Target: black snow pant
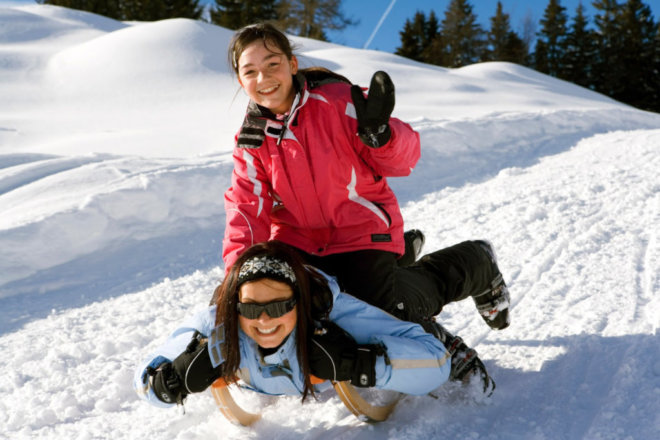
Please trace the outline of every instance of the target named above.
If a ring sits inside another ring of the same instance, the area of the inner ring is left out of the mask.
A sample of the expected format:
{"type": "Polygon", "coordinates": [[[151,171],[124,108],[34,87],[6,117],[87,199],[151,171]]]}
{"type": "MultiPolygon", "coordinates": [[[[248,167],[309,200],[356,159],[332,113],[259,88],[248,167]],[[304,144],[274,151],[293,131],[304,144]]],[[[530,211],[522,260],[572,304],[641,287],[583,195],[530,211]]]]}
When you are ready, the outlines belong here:
{"type": "Polygon", "coordinates": [[[316,256],[302,253],[308,263],[337,278],[342,291],[380,308],[404,320],[422,324],[441,312],[444,305],[455,301],[459,301],[486,290],[495,276],[495,269],[488,255],[476,241],[467,241],[427,254],[409,266],[404,267],[398,266],[396,255],[390,252],[375,250],[365,250],[322,256],[316,256]]]}

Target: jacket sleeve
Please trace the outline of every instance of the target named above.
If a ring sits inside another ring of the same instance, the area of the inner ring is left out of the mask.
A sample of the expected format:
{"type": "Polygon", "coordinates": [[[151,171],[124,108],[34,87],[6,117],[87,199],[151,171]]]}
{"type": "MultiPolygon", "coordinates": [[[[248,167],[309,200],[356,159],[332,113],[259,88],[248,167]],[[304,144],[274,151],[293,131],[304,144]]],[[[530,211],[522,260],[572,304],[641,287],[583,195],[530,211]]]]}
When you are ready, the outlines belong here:
{"type": "Polygon", "coordinates": [[[184,322],[173,332],[169,336],[166,341],[162,344],[141,362],[137,367],[134,374],[133,385],[134,389],[140,398],[147,401],[155,406],[162,407],[170,407],[175,405],[163,402],[157,398],[152,388],[147,371],[148,367],[156,368],[164,362],[171,362],[186,349],[196,330],[207,337],[213,329],[215,320],[215,306],[198,312],[184,322]]]}
{"type": "Polygon", "coordinates": [[[347,294],[339,293],[335,282],[333,289],[334,293],[334,305],[329,318],[352,335],[359,344],[381,344],[385,347],[388,359],[379,357],[376,367],[376,387],[416,395],[426,394],[439,386],[448,379],[451,365],[450,356],[441,342],[416,324],[400,320],[380,309],[347,294]]]}
{"type": "Polygon", "coordinates": [[[384,145],[378,148],[374,148],[367,146],[362,142],[357,134],[357,115],[349,92],[346,115],[349,119],[349,135],[353,141],[353,146],[360,156],[378,175],[386,177],[397,177],[408,176],[419,160],[421,155],[420,135],[408,124],[396,118],[390,118],[389,123],[392,135],[389,141],[384,145]]]}
{"type": "Polygon", "coordinates": [[[363,148],[361,154],[379,175],[387,177],[396,177],[407,176],[411,173],[421,156],[421,148],[419,135],[410,125],[395,118],[390,118],[389,122],[392,134],[391,138],[386,144],[379,148],[372,148],[363,145],[358,136],[356,136],[358,142],[362,144],[363,148]]]}
{"type": "Polygon", "coordinates": [[[244,148],[235,148],[233,153],[234,167],[232,178],[232,185],[225,193],[225,201],[226,223],[223,244],[223,260],[225,264],[225,271],[227,272],[242,252],[253,244],[269,240],[271,223],[270,216],[273,204],[269,180],[267,175],[259,159],[251,154],[244,148]]]}

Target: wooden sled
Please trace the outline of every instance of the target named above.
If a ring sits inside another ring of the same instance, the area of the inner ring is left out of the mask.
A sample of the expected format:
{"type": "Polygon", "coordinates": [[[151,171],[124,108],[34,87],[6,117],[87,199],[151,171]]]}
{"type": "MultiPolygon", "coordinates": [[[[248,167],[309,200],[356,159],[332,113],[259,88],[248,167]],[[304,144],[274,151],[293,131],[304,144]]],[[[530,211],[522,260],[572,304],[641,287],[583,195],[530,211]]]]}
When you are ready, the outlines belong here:
{"type": "MultiPolygon", "coordinates": [[[[387,404],[381,405],[373,405],[366,401],[349,382],[333,382],[334,388],[340,399],[351,412],[362,421],[373,423],[386,420],[398,402],[400,395],[387,404]]],[[[230,393],[228,384],[222,379],[218,379],[211,386],[211,390],[217,405],[219,409],[225,417],[233,423],[245,426],[250,426],[262,418],[260,414],[251,413],[244,410],[237,404],[230,393]]]]}

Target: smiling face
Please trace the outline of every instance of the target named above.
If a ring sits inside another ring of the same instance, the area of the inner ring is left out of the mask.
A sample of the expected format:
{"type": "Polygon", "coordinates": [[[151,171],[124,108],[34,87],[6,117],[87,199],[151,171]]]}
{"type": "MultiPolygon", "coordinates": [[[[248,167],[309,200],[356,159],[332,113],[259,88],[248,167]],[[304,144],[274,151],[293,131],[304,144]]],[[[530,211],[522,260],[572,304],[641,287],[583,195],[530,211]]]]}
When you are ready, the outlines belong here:
{"type": "MultiPolygon", "coordinates": [[[[289,312],[278,318],[271,318],[265,311],[256,319],[249,319],[239,314],[239,323],[244,333],[254,340],[261,348],[277,348],[293,330],[297,322],[296,306],[289,312]]],[[[239,292],[239,302],[262,304],[289,299],[293,297],[293,291],[288,284],[270,279],[264,278],[254,281],[246,282],[241,285],[239,292]]]]}
{"type": "Polygon", "coordinates": [[[284,53],[279,52],[277,48],[273,43],[269,43],[267,48],[262,41],[258,40],[247,46],[238,59],[238,80],[244,90],[253,101],[277,114],[283,114],[289,110],[295,97],[295,90],[293,86],[292,77],[297,71],[298,67],[296,56],[288,59],[284,53]]]}

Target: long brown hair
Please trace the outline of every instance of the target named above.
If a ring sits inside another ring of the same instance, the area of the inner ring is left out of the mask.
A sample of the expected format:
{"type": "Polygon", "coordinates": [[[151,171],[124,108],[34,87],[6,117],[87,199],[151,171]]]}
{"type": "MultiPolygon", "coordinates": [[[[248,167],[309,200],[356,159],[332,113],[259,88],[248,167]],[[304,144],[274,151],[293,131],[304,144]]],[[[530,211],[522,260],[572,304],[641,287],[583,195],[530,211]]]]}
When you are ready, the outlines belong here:
{"type": "Polygon", "coordinates": [[[296,341],[297,357],[304,379],[303,402],[309,393],[314,395],[309,364],[308,344],[310,335],[313,330],[312,303],[316,288],[313,286],[328,286],[325,278],[317,272],[306,268],[302,259],[295,249],[279,241],[270,241],[254,245],[243,252],[234,264],[220,286],[214,292],[214,302],[217,306],[216,315],[216,325],[223,324],[225,340],[223,355],[225,360],[223,370],[223,378],[229,383],[236,382],[236,376],[240,365],[239,324],[237,308],[239,292],[238,275],[243,264],[254,257],[269,256],[277,258],[289,264],[294,271],[297,281],[293,292],[297,302],[296,306],[297,322],[296,341]]]}

